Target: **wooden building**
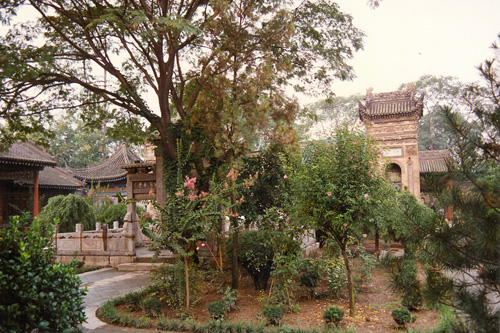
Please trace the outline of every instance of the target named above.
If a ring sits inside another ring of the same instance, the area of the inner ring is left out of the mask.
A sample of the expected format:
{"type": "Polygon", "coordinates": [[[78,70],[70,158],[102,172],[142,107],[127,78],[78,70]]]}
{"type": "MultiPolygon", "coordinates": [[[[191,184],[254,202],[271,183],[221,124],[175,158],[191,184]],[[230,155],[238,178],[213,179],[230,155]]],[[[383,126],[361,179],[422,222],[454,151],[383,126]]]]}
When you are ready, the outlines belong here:
{"type": "Polygon", "coordinates": [[[37,216],[42,206],[47,202],[50,197],[62,194],[77,193],[83,189],[83,183],[78,180],[61,168],[56,168],[57,163],[55,158],[51,156],[42,148],[29,141],[25,142],[19,142],[11,146],[8,152],[0,152],[0,224],[8,222],[9,216],[18,215],[24,211],[32,212],[33,216],[37,216]]]}

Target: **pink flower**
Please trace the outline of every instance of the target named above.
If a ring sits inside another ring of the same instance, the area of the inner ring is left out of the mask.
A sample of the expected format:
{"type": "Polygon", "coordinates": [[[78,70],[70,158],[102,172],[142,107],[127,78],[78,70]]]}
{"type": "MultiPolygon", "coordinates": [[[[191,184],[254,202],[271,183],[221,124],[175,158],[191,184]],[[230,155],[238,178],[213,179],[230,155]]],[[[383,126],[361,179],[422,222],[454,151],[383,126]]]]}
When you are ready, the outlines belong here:
{"type": "Polygon", "coordinates": [[[375,259],[372,261],[375,263],[378,261],[375,259]]]}
{"type": "Polygon", "coordinates": [[[370,196],[368,194],[364,194],[364,197],[367,198],[370,196]]]}
{"type": "Polygon", "coordinates": [[[290,217],[289,216],[285,219],[288,221],[290,221],[290,217]]]}
{"type": "Polygon", "coordinates": [[[287,175],[283,175],[285,176],[282,178],[287,179],[288,178],[287,175]]]}
{"type": "Polygon", "coordinates": [[[380,154],[384,154],[384,153],[383,149],[380,149],[380,154]]]}
{"type": "Polygon", "coordinates": [[[236,173],[234,169],[231,169],[226,176],[226,178],[231,178],[232,181],[235,181],[237,178],[237,171],[236,173]]]}
{"type": "Polygon", "coordinates": [[[353,145],[356,146],[358,144],[355,142],[353,142],[353,145]]]}
{"type": "Polygon", "coordinates": [[[327,195],[330,196],[331,196],[331,192],[327,192],[327,195]]]}
{"type": "Polygon", "coordinates": [[[374,125],[374,122],[369,123],[372,125],[374,125]]]}
{"type": "Polygon", "coordinates": [[[350,154],[349,159],[352,159],[354,157],[351,155],[350,154]]]}
{"type": "Polygon", "coordinates": [[[205,243],[202,243],[201,246],[204,247],[205,245],[205,243]]]}
{"type": "Polygon", "coordinates": [[[192,201],[196,199],[197,197],[197,195],[195,194],[190,194],[188,197],[189,200],[192,201]]]}
{"type": "Polygon", "coordinates": [[[184,195],[184,191],[180,191],[176,193],[176,197],[177,195],[179,197],[184,195]]]}
{"type": "Polygon", "coordinates": [[[201,197],[201,198],[206,196],[209,194],[207,192],[201,191],[201,194],[200,192],[199,197],[201,197]]]}
{"type": "Polygon", "coordinates": [[[184,187],[188,188],[189,189],[194,189],[194,188],[196,181],[196,177],[190,178],[187,176],[186,177],[186,181],[184,183],[184,187]]]}
{"type": "Polygon", "coordinates": [[[153,189],[150,189],[149,193],[148,191],[148,196],[151,196],[153,193],[153,189]]]}
{"type": "Polygon", "coordinates": [[[196,250],[199,250],[199,247],[196,247],[196,250]]]}
{"type": "Polygon", "coordinates": [[[343,226],[346,227],[347,227],[347,223],[344,223],[343,226]]]}
{"type": "Polygon", "coordinates": [[[360,120],[359,123],[360,124],[364,123],[360,120]]]}
{"type": "Polygon", "coordinates": [[[238,213],[234,212],[236,213],[232,213],[231,216],[234,217],[238,217],[239,216],[238,213]]]}

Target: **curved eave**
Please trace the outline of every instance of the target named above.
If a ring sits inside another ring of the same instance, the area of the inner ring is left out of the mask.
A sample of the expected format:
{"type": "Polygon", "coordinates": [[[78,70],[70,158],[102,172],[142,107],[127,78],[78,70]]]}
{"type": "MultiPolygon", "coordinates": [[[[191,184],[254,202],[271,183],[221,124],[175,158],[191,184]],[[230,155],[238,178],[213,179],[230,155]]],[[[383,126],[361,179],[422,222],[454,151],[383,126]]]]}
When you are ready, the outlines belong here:
{"type": "Polygon", "coordinates": [[[36,160],[22,159],[5,157],[1,157],[0,159],[0,163],[2,164],[19,165],[27,166],[40,167],[53,167],[57,165],[57,163],[55,162],[43,161],[36,160]]]}

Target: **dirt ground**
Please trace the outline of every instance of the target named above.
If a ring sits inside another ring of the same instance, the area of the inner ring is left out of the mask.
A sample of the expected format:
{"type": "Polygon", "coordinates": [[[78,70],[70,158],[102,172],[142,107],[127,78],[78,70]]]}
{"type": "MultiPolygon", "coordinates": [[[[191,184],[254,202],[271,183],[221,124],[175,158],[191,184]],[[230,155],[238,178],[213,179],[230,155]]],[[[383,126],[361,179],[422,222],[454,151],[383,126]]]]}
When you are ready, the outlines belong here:
{"type": "MultiPolygon", "coordinates": [[[[324,297],[317,299],[308,300],[304,291],[296,290],[295,295],[301,311],[286,314],[282,322],[292,326],[305,328],[320,327],[324,325],[323,312],[331,305],[338,305],[346,314],[340,325],[345,328],[353,326],[357,332],[389,332],[394,331],[398,328],[391,316],[391,311],[401,306],[399,300],[387,287],[388,274],[383,267],[376,267],[372,273],[372,277],[356,295],[356,311],[355,316],[349,318],[348,301],[347,297],[336,299],[324,297]]],[[[229,313],[226,320],[241,320],[258,322],[257,315],[263,308],[262,300],[263,295],[254,289],[251,277],[243,277],[240,281],[237,304],[241,310],[229,313]]],[[[220,299],[223,295],[211,290],[206,290],[196,305],[191,314],[196,320],[201,321],[209,320],[209,314],[206,308],[206,304],[220,299]]],[[[417,320],[407,327],[421,330],[433,328],[438,323],[438,312],[424,309],[411,313],[417,316],[417,320]]],[[[318,289],[319,294],[327,294],[327,288],[323,286],[318,289]]]]}
{"type": "MultiPolygon", "coordinates": [[[[293,292],[300,308],[299,312],[286,314],[282,322],[295,327],[307,328],[320,327],[324,325],[322,317],[324,310],[331,305],[336,305],[345,311],[345,316],[340,324],[342,328],[354,327],[357,332],[391,332],[396,330],[397,326],[391,316],[391,310],[401,307],[399,298],[388,289],[388,283],[389,275],[380,264],[373,270],[371,279],[365,282],[356,295],[356,314],[352,317],[348,316],[348,307],[347,290],[343,291],[344,296],[336,299],[328,297],[328,288],[323,284],[318,289],[318,294],[323,296],[311,300],[307,299],[306,292],[298,288],[293,292]]],[[[263,308],[265,293],[256,291],[254,288],[252,279],[248,276],[241,276],[237,304],[241,310],[229,313],[226,317],[226,321],[240,321],[259,322],[258,315],[263,308]]],[[[190,312],[190,316],[201,323],[210,319],[206,304],[222,299],[223,294],[219,292],[221,284],[206,282],[198,295],[199,299],[190,312]]],[[[438,312],[424,308],[411,314],[418,316],[414,323],[409,324],[408,327],[420,330],[430,329],[438,324],[438,312]]],[[[174,312],[168,309],[164,311],[166,317],[175,318],[174,312]]],[[[227,275],[226,280],[228,286],[231,278],[227,275]]],[[[143,314],[134,313],[138,318],[143,314]]]]}

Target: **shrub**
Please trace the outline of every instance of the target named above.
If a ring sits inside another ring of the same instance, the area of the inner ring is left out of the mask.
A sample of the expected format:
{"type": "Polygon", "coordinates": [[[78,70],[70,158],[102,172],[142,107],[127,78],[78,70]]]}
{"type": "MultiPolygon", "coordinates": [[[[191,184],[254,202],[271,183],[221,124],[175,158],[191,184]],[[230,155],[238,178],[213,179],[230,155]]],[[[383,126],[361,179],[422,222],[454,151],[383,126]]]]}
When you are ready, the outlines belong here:
{"type": "MultiPolygon", "coordinates": [[[[165,302],[168,307],[172,309],[181,310],[185,305],[186,298],[185,287],[185,282],[184,267],[182,262],[178,261],[175,265],[167,264],[163,264],[159,267],[154,269],[151,275],[151,279],[154,283],[150,288],[150,295],[154,296],[165,302]]],[[[199,285],[197,282],[198,276],[194,272],[190,272],[189,277],[190,294],[194,296],[199,285]]]]}
{"type": "Polygon", "coordinates": [[[227,307],[224,301],[220,300],[222,301],[218,301],[206,304],[209,313],[212,319],[217,320],[223,320],[227,312],[227,307]]]}
{"type": "Polygon", "coordinates": [[[420,282],[417,278],[417,270],[415,267],[415,261],[412,259],[407,259],[406,257],[400,258],[389,255],[382,260],[384,265],[389,271],[391,275],[391,281],[390,286],[392,290],[400,293],[402,305],[412,310],[418,309],[423,303],[423,297],[420,282]]]}
{"type": "MultiPolygon", "coordinates": [[[[238,252],[238,261],[253,278],[255,288],[258,290],[265,290],[273,267],[273,259],[276,253],[284,250],[284,255],[292,253],[298,253],[300,250],[300,244],[296,241],[288,238],[282,233],[278,231],[273,231],[260,230],[256,231],[249,231],[240,233],[239,237],[238,252]]],[[[228,254],[232,246],[232,241],[226,242],[228,254]]]]}
{"type": "Polygon", "coordinates": [[[347,285],[347,277],[345,265],[342,258],[339,257],[335,258],[326,258],[324,261],[324,266],[326,278],[327,285],[334,296],[338,296],[340,291],[343,287],[347,285]]]}
{"type": "Polygon", "coordinates": [[[322,268],[321,261],[316,259],[311,258],[307,258],[299,261],[298,271],[300,275],[299,274],[299,279],[300,285],[305,287],[307,290],[309,295],[309,299],[312,299],[314,296],[316,287],[317,287],[321,279],[322,273],[322,268]]]}
{"type": "Polygon", "coordinates": [[[123,296],[123,302],[129,311],[138,311],[141,307],[141,302],[143,299],[145,293],[142,291],[136,291],[127,294],[123,296]]]}
{"type": "Polygon", "coordinates": [[[394,309],[391,314],[392,317],[397,324],[401,327],[405,327],[407,323],[411,321],[411,313],[408,308],[404,307],[403,307],[399,309],[394,309]]]}
{"type": "Polygon", "coordinates": [[[284,316],[284,311],[281,306],[275,305],[266,305],[262,311],[262,315],[264,315],[267,319],[268,323],[272,325],[279,325],[279,324],[281,320],[284,316]]]}
{"type": "Polygon", "coordinates": [[[119,222],[119,226],[122,227],[123,225],[123,221],[127,211],[126,203],[124,202],[120,203],[110,206],[102,213],[100,222],[105,223],[111,226],[114,221],[118,221],[119,222]]]}
{"type": "Polygon", "coordinates": [[[50,198],[47,205],[42,210],[39,215],[39,220],[42,225],[50,224],[55,220],[59,220],[59,232],[75,232],[75,224],[79,223],[83,224],[85,230],[91,230],[95,229],[96,215],[93,207],[87,203],[85,199],[73,194],[66,195],[68,196],[61,195],[50,198]]]}
{"type": "Polygon", "coordinates": [[[35,218],[29,229],[23,233],[23,221],[16,215],[10,219],[11,228],[0,229],[0,321],[3,331],[31,331],[37,329],[41,331],[61,331],[75,328],[85,320],[83,301],[84,291],[79,288],[81,281],[74,273],[72,264],[53,263],[53,250],[50,237],[45,237],[41,235],[39,219],[35,218]]]}
{"type": "Polygon", "coordinates": [[[140,302],[140,306],[143,311],[152,316],[157,317],[161,314],[162,310],[162,306],[161,302],[158,298],[152,297],[151,298],[145,299],[140,302]]]}
{"type": "Polygon", "coordinates": [[[344,311],[339,308],[336,306],[331,306],[327,309],[326,309],[323,315],[323,318],[328,325],[332,324],[336,324],[340,322],[343,319],[344,315],[344,311]]]}

